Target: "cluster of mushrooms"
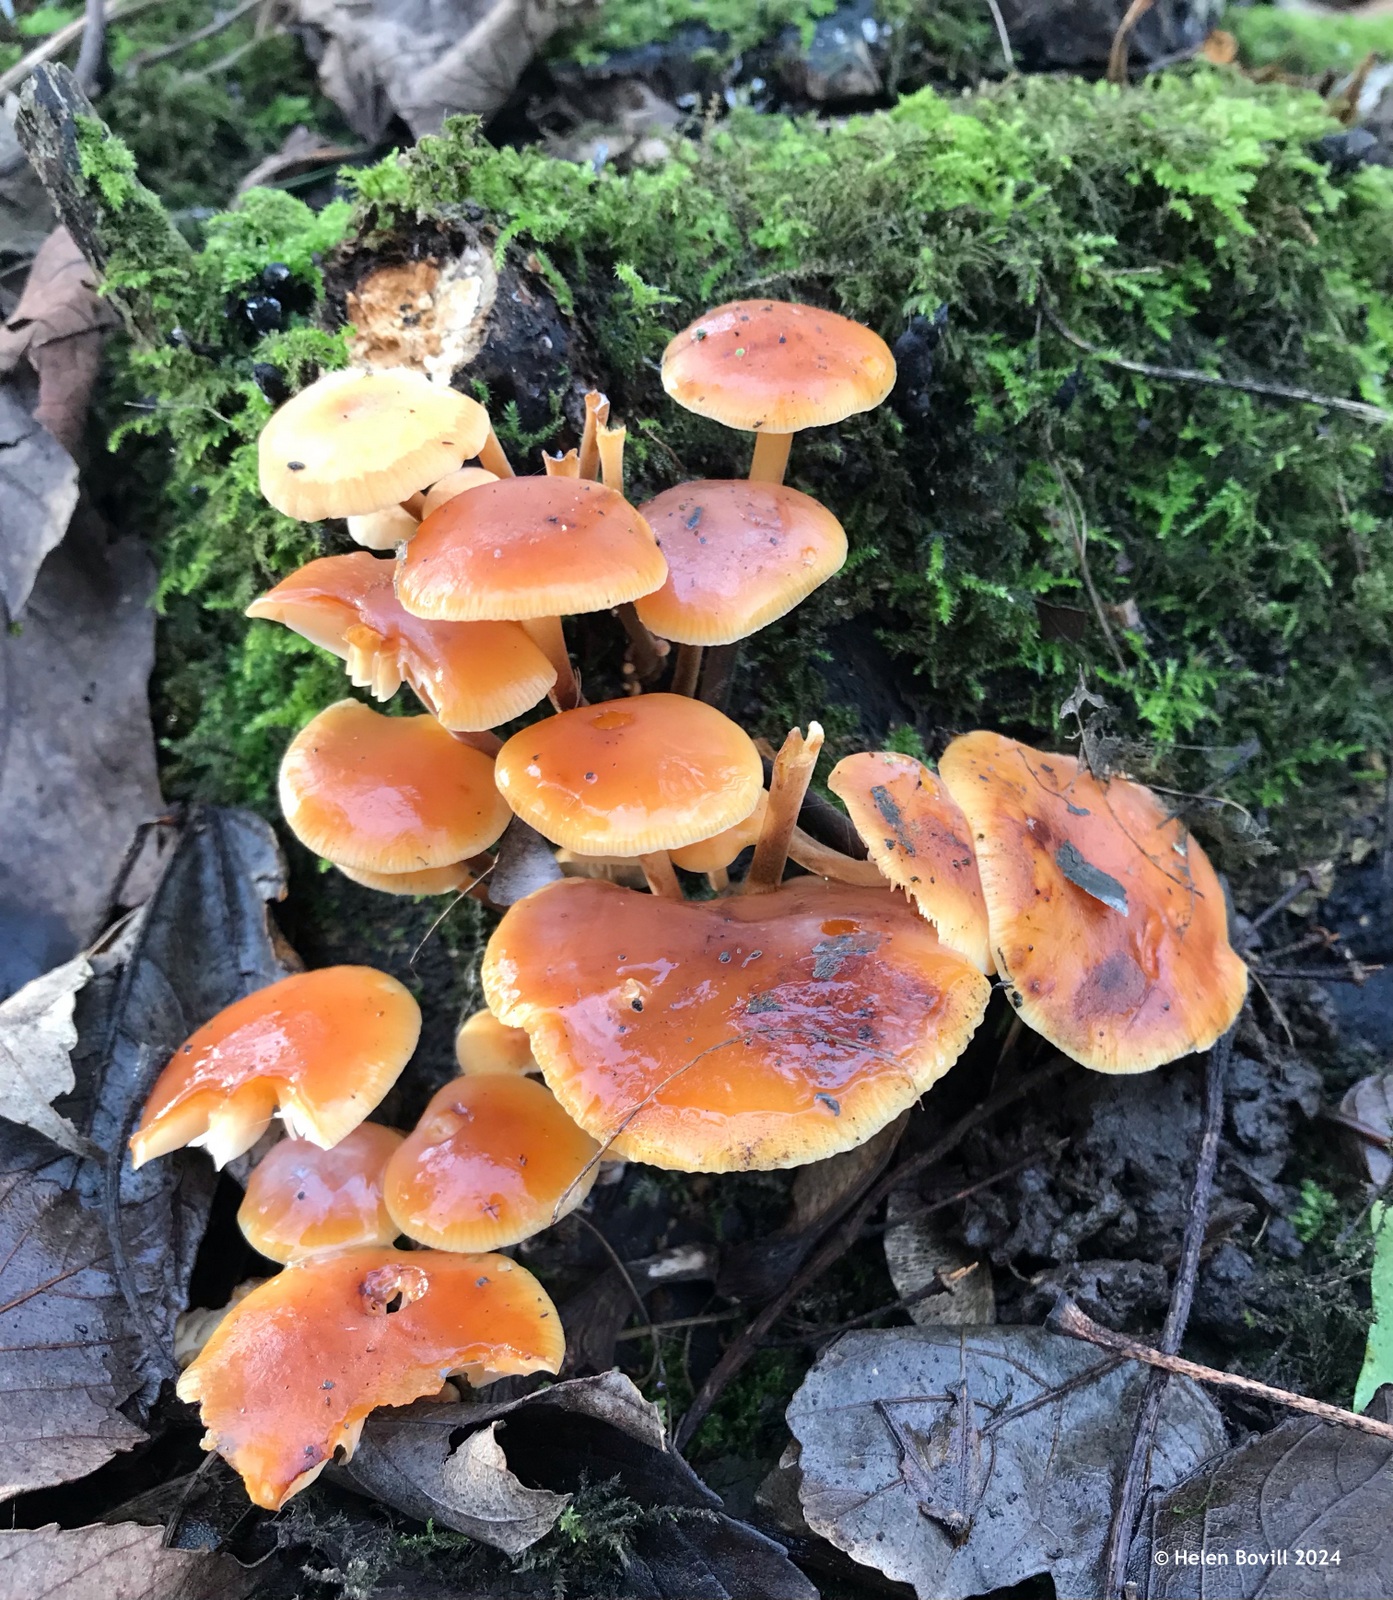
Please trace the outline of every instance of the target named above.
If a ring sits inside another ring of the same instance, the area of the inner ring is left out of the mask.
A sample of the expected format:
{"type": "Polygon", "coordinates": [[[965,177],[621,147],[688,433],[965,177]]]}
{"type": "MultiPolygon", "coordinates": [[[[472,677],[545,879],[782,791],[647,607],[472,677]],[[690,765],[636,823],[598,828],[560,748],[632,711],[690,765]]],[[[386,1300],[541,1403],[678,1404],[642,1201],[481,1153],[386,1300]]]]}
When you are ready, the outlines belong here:
{"type": "Polygon", "coordinates": [[[546,475],[515,477],[482,405],[409,370],[358,370],[325,375],[277,412],[261,436],[261,486],[274,507],[301,520],[343,516],[368,549],[309,562],[249,608],[344,658],[352,681],[383,701],[409,682],[428,714],[387,716],[349,698],[316,715],[287,748],[279,780],[285,821],[306,845],[356,881],[393,894],[481,890],[503,831],[516,816],[558,848],[566,873],[507,908],[489,941],[481,974],[488,1010],[466,1020],[456,1041],[461,1076],[439,1091],[410,1135],[367,1121],[415,1050],[421,1015],[411,994],[387,974],[352,966],[302,973],[242,999],[192,1035],[162,1073],[131,1143],[136,1164],[192,1143],[221,1165],[251,1149],[278,1114],[288,1136],[253,1169],[239,1219],[254,1247],[286,1268],[232,1306],[178,1384],[258,1504],[276,1509],[355,1443],[370,1410],[440,1393],[443,1382],[559,1370],[565,1341],[554,1307],[534,1277],[503,1252],[583,1203],[603,1159],[707,1173],[797,1166],[859,1145],[918,1099],[959,1059],[983,1017],[995,974],[1023,1022],[1087,1068],[1141,1072],[1212,1044],[1236,1018],[1247,971],[1228,943],[1224,895],[1207,858],[1179,821],[1148,788],[982,730],[952,741],[937,768],[885,751],[847,756],[829,777],[870,856],[857,861],[812,839],[797,826],[823,733],[792,731],[766,777],[759,750],[739,725],[694,695],[701,648],[735,642],[788,611],[844,563],[846,536],[827,509],[782,482],[793,432],[875,407],[895,381],[891,352],[871,330],[811,307],[755,300],[716,308],[671,341],[661,370],[678,404],[757,436],[749,478],[684,483],[636,509],[623,496],[623,433],[592,394],[581,448],[546,460],[546,475]],[[586,705],[565,644],[564,616],[620,609],[631,638],[677,645],[671,690],[586,705]],[[502,742],[491,730],[548,700],[554,710],[502,742]],[[702,898],[688,898],[673,865],[708,877],[702,898]],[[752,845],[750,865],[734,886],[727,870],[752,845]]]}

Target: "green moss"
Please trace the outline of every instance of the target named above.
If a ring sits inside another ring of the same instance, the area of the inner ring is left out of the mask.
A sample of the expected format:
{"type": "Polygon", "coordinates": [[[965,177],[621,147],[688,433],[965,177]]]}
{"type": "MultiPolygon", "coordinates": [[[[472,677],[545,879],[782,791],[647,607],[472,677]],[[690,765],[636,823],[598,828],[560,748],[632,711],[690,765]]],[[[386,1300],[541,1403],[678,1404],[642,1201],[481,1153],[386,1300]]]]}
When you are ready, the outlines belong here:
{"type": "Polygon", "coordinates": [[[1332,10],[1310,11],[1271,5],[1233,7],[1225,14],[1222,25],[1238,38],[1242,62],[1252,68],[1275,67],[1294,74],[1315,74],[1332,70],[1352,71],[1370,52],[1385,58],[1393,57],[1393,14],[1365,16],[1332,10]]]}

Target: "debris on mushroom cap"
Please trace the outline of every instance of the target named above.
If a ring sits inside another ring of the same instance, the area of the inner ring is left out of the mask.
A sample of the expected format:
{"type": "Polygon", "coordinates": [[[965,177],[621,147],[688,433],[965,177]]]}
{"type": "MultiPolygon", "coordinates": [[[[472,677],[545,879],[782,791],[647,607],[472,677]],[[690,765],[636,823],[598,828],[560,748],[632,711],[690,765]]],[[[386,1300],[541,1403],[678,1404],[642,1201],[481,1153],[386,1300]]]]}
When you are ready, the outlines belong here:
{"type": "Polygon", "coordinates": [[[757,844],[768,807],[768,793],[762,790],[755,807],[748,817],[719,833],[708,838],[672,851],[670,856],[675,865],[691,872],[710,873],[727,867],[747,848],[757,844]]]}
{"type": "Polygon", "coordinates": [[[890,752],[865,752],[843,758],[832,771],[827,785],[843,802],[874,863],[888,880],[907,893],[924,917],[934,924],[944,945],[963,954],[986,975],[994,972],[986,909],[966,817],[939,777],[912,757],[890,752]]]}
{"type": "Polygon", "coordinates": [[[494,783],[493,762],[480,751],[455,739],[432,717],[387,717],[353,700],[343,700],[316,715],[288,746],[280,768],[279,797],[287,825],[307,847],[329,860],[361,871],[399,873],[452,865],[480,852],[500,837],[510,813],[494,783]]]}
{"type": "Polygon", "coordinates": [[[380,892],[399,895],[426,896],[458,892],[470,888],[476,876],[462,863],[412,872],[396,873],[377,872],[333,863],[337,870],[353,882],[380,892]]]}
{"type": "Polygon", "coordinates": [[[422,520],[461,493],[485,484],[499,481],[496,475],[479,466],[461,468],[447,475],[432,485],[424,498],[421,513],[422,520]]]}
{"type": "Polygon", "coordinates": [[[847,550],[846,536],[838,520],[815,500],[785,485],[740,479],[690,482],[667,491],[641,507],[669,567],[664,586],[635,602],[639,617],[656,635],[681,643],[708,646],[737,642],[787,613],[844,566],[847,550]]]}
{"type": "Polygon", "coordinates": [[[258,447],[261,492],[275,509],[300,520],[367,514],[397,504],[478,453],[491,432],[487,413],[478,402],[406,368],[367,370],[353,369],[325,374],[281,407],[262,430],[258,447]]]}
{"type": "Polygon", "coordinates": [[[385,701],[404,680],[450,732],[480,731],[509,721],[537,705],[556,683],[556,670],[520,624],[509,622],[439,622],[416,617],[403,609],[394,591],[394,564],[363,551],[312,560],[252,603],[248,616],[281,623],[348,662],[350,680],[385,701]]]}
{"type": "Polygon", "coordinates": [[[498,1074],[519,1076],[539,1071],[531,1053],[530,1041],[524,1030],[505,1026],[486,1009],[474,1013],[461,1024],[456,1034],[455,1053],[461,1072],[466,1075],[498,1074]]]}
{"type": "Polygon", "coordinates": [[[240,1473],[252,1502],[274,1511],[314,1480],[337,1452],[352,1456],[366,1417],[375,1407],[401,1405],[435,1393],[450,1372],[485,1369],[496,1376],[558,1371],[564,1354],[564,1337],[554,1305],[531,1274],[506,1257],[364,1247],[288,1268],[252,1292],[221,1321],[199,1356],[177,1382],[178,1396],[201,1407],[205,1449],[216,1451],[240,1473]]]}
{"type": "Polygon", "coordinates": [[[589,855],[636,855],[676,848],[714,835],[751,815],[763,791],[763,767],[753,742],[739,726],[714,708],[684,696],[653,694],[577,708],[538,722],[512,737],[498,754],[495,770],[498,787],[515,813],[553,842],[589,855]]]}
{"type": "Polygon", "coordinates": [[[1248,970],[1229,945],[1225,896],[1204,851],[1155,793],[1126,779],[1098,780],[1070,756],[1039,752],[992,732],[975,732],[952,741],[940,762],[940,774],[970,823],[998,971],[1020,1018],[1071,1058],[1098,1071],[1139,1073],[1210,1045],[1235,1021],[1246,994],[1248,970]]]}
{"type": "Polygon", "coordinates": [[[415,1049],[421,1024],[420,1010],[408,990],[388,975],[367,967],[337,966],[293,975],[247,996],[221,1011],[178,1048],[156,1081],[130,1143],[133,1167],[184,1145],[206,1146],[219,1167],[251,1147],[266,1129],[278,1105],[287,1131],[329,1149],[363,1121],[394,1083],[415,1049]]]}
{"type": "Polygon", "coordinates": [[[526,1028],[546,1081],[568,1113],[612,1154],[678,1170],[723,1171],[788,1167],[819,1159],[860,1144],[916,1100],[957,1060],[983,1017],[990,990],[986,977],[941,944],[927,923],[898,895],[804,879],[758,897],[673,902],[588,880],[566,878],[512,906],[489,941],[481,974],[488,1005],[507,1024],[526,1028]]]}
{"type": "Polygon", "coordinates": [[[402,557],[396,587],[403,606],[418,616],[457,621],[528,620],[610,608],[656,590],[666,578],[666,565],[645,521],[618,493],[590,480],[543,476],[505,479],[456,496],[428,517],[402,557]]]}
{"type": "Polygon", "coordinates": [[[685,408],[739,430],[792,434],[808,427],[831,424],[881,404],[894,385],[895,363],[888,345],[870,329],[841,316],[809,305],[758,300],[725,304],[706,312],[670,342],[662,359],[662,382],[668,394],[685,408]]]}
{"type": "Polygon", "coordinates": [[[384,1169],[405,1138],[399,1131],[364,1121],[328,1151],[303,1139],[283,1139],[253,1168],[238,1215],[238,1224],[250,1244],[262,1255],[283,1264],[362,1245],[391,1245],[398,1233],[383,1200],[384,1169]]]}
{"type": "Polygon", "coordinates": [[[533,1078],[495,1074],[464,1076],[444,1086],[431,1100],[416,1127],[388,1163],[385,1178],[385,1203],[399,1230],[420,1243],[439,1249],[463,1251],[506,1248],[538,1233],[583,1202],[598,1172],[599,1145],[569,1118],[550,1091],[533,1078]]]}
{"type": "Polygon", "coordinates": [[[347,517],[348,534],[358,544],[370,550],[392,550],[413,537],[419,525],[419,519],[402,505],[394,505],[381,511],[347,517]]]}

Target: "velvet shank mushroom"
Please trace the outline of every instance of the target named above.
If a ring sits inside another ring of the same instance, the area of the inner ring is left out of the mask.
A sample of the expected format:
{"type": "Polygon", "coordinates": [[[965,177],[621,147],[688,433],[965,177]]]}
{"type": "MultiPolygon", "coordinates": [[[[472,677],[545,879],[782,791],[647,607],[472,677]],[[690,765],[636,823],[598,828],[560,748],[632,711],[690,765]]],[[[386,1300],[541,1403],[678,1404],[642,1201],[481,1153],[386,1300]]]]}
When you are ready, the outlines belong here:
{"type": "Polygon", "coordinates": [[[940,762],[940,774],[970,824],[998,971],[1021,1018],[1072,1059],[1099,1071],[1142,1072],[1213,1044],[1236,1019],[1247,991],[1247,968],[1229,945],[1224,893],[1201,847],[1152,791],[1122,778],[1097,779],[1073,757],[1039,752],[992,732],[975,732],[952,741],[940,762]]]}
{"type": "Polygon", "coordinates": [[[510,907],[488,944],[482,974],[488,1005],[503,1022],[526,1029],[547,1082],[566,1111],[610,1153],[662,1167],[698,1171],[771,1169],[810,1162],[858,1145],[902,1112],[951,1067],[981,1021],[989,993],[987,978],[939,942],[929,925],[896,895],[806,879],[758,896],[674,903],[591,880],[564,878],[510,907]]]}
{"type": "Polygon", "coordinates": [[[290,1263],[356,1246],[392,1244],[399,1232],[382,1200],[385,1165],[404,1140],[401,1132],[365,1121],[328,1151],[307,1140],[288,1138],[277,1143],[251,1172],[237,1223],[254,1250],[275,1261],[290,1263]]]}
{"type": "Polygon", "coordinates": [[[809,305],[764,301],[742,301],[719,306],[705,313],[670,342],[663,356],[661,374],[666,392],[684,408],[757,436],[749,477],[759,482],[783,482],[792,435],[806,428],[836,423],[881,404],[895,383],[895,363],[889,347],[872,330],[845,318],[809,305]]]}
{"type": "Polygon", "coordinates": [[[378,1406],[398,1406],[437,1392],[446,1376],[460,1371],[499,1376],[558,1371],[564,1354],[564,1336],[553,1304],[532,1275],[507,1257],[364,1248],[290,1267],[254,1290],[223,1319],[177,1385],[178,1397],[201,1407],[205,1450],[216,1451],[238,1471],[254,1504],[276,1511],[313,1481],[337,1452],[352,1456],[367,1415],[378,1406]]]}
{"type": "Polygon", "coordinates": [[[456,1034],[455,1053],[461,1073],[465,1075],[500,1075],[522,1076],[539,1070],[531,1054],[530,1042],[524,1030],[506,1027],[486,1009],[474,1013],[461,1024],[456,1034]]]}
{"type": "Polygon", "coordinates": [[[392,1086],[415,1050],[422,1018],[410,992],[388,975],[367,967],[339,966],[294,975],[250,994],[221,1011],[180,1046],[156,1081],[130,1143],[133,1168],[186,1144],[206,1147],[219,1167],[251,1147],[266,1130],[277,1107],[288,1132],[329,1150],[365,1119],[392,1086]]]}

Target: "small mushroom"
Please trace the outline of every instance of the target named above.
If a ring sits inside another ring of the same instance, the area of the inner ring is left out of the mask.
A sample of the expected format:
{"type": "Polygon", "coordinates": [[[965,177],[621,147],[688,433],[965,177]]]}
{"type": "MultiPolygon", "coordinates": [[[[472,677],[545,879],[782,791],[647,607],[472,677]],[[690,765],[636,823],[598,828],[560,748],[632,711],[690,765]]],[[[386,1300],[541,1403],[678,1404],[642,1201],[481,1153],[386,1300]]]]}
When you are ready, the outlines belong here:
{"type": "Polygon", "coordinates": [[[419,519],[403,505],[393,505],[380,511],[348,517],[346,521],[349,535],[359,545],[374,551],[393,550],[413,537],[419,526],[419,519]]]}
{"type": "Polygon", "coordinates": [[[544,1230],[585,1200],[598,1170],[599,1146],[569,1118],[548,1089],[528,1076],[468,1075],[444,1086],[431,1100],[417,1125],[388,1163],[385,1178],[385,1204],[399,1230],[420,1243],[442,1250],[469,1251],[506,1248],[544,1230]]]}
{"type": "Polygon", "coordinates": [[[252,1146],[265,1132],[277,1107],[288,1132],[329,1150],[365,1119],[395,1082],[415,1049],[421,1025],[420,1010],[407,989],[385,973],[359,966],[337,966],[294,975],[252,993],[221,1011],[178,1048],[156,1081],[130,1143],[133,1168],[185,1145],[206,1147],[219,1168],[252,1146]]]}
{"type": "Polygon", "coordinates": [[[397,873],[378,872],[334,863],[336,869],[351,881],[379,892],[407,896],[427,896],[458,893],[467,890],[478,880],[464,863],[456,863],[449,866],[397,873]]]}
{"type": "Polygon", "coordinates": [[[238,1224],[251,1246],[265,1257],[283,1263],[292,1263],[355,1246],[392,1244],[399,1232],[383,1201],[384,1169],[405,1138],[399,1131],[364,1121],[328,1151],[307,1140],[289,1138],[278,1142],[252,1171],[238,1215],[238,1224]]]}
{"type": "Polygon", "coordinates": [[[674,865],[688,871],[704,873],[718,894],[727,886],[727,869],[744,850],[757,844],[767,811],[768,793],[762,790],[754,810],[746,818],[708,838],[672,851],[671,858],[674,865]]]}
{"type": "Polygon", "coordinates": [[[367,1415],[378,1406],[400,1406],[437,1392],[447,1375],[464,1371],[494,1377],[560,1369],[565,1339],[554,1306],[530,1272],[505,1257],[363,1247],[290,1267],[257,1288],[227,1314],[176,1386],[179,1398],[199,1406],[204,1427],[203,1449],[217,1452],[239,1472],[253,1503],[275,1511],[312,1482],[336,1455],[352,1456],[367,1415]]]}
{"type": "Polygon", "coordinates": [[[524,1030],[506,1027],[486,1009],[474,1013],[461,1024],[456,1034],[455,1053],[461,1073],[466,1076],[493,1075],[522,1076],[540,1071],[532,1057],[530,1042],[524,1030]]]}
{"type": "Polygon", "coordinates": [[[421,511],[421,521],[459,494],[486,484],[499,481],[497,475],[480,467],[463,467],[447,475],[432,485],[424,498],[421,511]]]}

